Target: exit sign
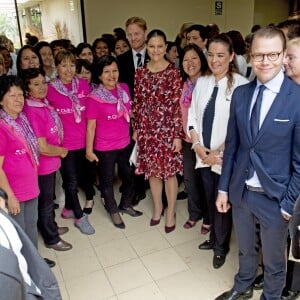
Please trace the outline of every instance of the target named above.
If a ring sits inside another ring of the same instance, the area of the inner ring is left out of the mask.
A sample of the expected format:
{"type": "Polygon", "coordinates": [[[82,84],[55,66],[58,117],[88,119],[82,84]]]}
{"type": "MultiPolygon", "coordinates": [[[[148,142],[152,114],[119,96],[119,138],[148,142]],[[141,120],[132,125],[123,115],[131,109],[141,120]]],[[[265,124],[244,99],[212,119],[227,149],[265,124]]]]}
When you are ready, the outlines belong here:
{"type": "Polygon", "coordinates": [[[221,1],[215,1],[215,15],[222,15],[223,6],[223,2],[221,1]]]}

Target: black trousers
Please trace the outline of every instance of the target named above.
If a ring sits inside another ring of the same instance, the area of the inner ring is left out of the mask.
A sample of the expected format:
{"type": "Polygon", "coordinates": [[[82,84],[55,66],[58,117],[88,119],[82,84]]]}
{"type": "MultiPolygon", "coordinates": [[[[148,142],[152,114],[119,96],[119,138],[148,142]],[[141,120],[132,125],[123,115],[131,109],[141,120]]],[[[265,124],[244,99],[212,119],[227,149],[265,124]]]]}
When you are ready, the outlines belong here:
{"type": "Polygon", "coordinates": [[[188,205],[189,219],[192,221],[197,221],[203,219],[203,224],[210,224],[209,217],[207,202],[202,178],[201,176],[200,169],[195,169],[196,161],[196,157],[195,153],[191,148],[192,144],[188,143],[183,140],[183,157],[184,177],[184,181],[185,187],[188,197],[188,205]]]}
{"type": "Polygon", "coordinates": [[[55,217],[54,206],[53,198],[55,193],[55,186],[56,172],[45,175],[39,175],[38,180],[40,192],[38,199],[38,228],[42,236],[45,243],[50,245],[59,242],[60,238],[58,232],[58,227],[55,221],[55,217]]]}
{"type": "Polygon", "coordinates": [[[232,228],[232,216],[231,209],[226,213],[218,213],[215,203],[218,191],[218,185],[220,176],[216,173],[212,172],[210,168],[200,168],[200,171],[203,182],[208,207],[210,223],[211,223],[210,240],[213,244],[214,254],[217,255],[226,256],[229,251],[229,246],[232,228]]]}
{"type": "Polygon", "coordinates": [[[119,211],[117,203],[114,194],[114,187],[113,187],[115,171],[115,164],[119,165],[118,166],[118,174],[122,182],[122,194],[121,198],[120,205],[125,208],[132,206],[132,201],[134,194],[134,180],[133,178],[134,174],[132,169],[129,163],[129,159],[131,152],[131,148],[132,147],[128,146],[122,149],[107,151],[94,151],[100,161],[98,165],[100,184],[102,197],[104,198],[107,211],[111,214],[119,211]]]}
{"type": "MultiPolygon", "coordinates": [[[[62,164],[60,170],[63,182],[63,186],[65,193],[65,208],[69,210],[73,210],[74,214],[77,219],[81,218],[83,216],[83,212],[79,202],[78,193],[78,185],[80,181],[80,178],[85,178],[81,184],[87,196],[91,195],[93,188],[93,177],[91,173],[89,173],[88,162],[85,156],[85,149],[80,149],[78,150],[70,150],[65,158],[62,159],[62,164]]],[[[92,199],[91,197],[86,199],[92,199]]]]}

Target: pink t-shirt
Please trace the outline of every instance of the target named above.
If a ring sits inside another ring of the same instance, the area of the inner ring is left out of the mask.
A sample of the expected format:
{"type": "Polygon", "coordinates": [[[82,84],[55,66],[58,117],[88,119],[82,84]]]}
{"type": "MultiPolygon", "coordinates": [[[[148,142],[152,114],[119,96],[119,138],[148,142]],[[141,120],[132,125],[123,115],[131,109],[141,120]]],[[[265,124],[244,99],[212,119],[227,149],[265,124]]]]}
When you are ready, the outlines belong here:
{"type": "MultiPolygon", "coordinates": [[[[59,138],[58,129],[49,109],[46,107],[35,107],[27,105],[25,100],[25,105],[23,111],[28,119],[30,123],[37,138],[45,138],[48,144],[55,146],[60,146],[60,142],[59,138]]],[[[61,160],[59,156],[52,156],[40,155],[39,159],[38,174],[43,175],[51,174],[59,169],[61,164],[61,160]]]]}
{"type": "Polygon", "coordinates": [[[27,152],[23,144],[18,137],[11,132],[7,128],[7,124],[5,127],[0,121],[0,156],[4,157],[3,165],[2,167],[7,177],[10,186],[14,193],[16,197],[20,202],[24,202],[35,198],[39,195],[38,178],[37,171],[34,167],[30,156],[27,152]]]}
{"type": "MultiPolygon", "coordinates": [[[[63,146],[69,150],[75,150],[85,148],[86,138],[86,101],[86,97],[90,91],[90,87],[87,81],[84,79],[79,78],[79,81],[77,95],[79,95],[79,98],[81,106],[81,122],[77,123],[75,122],[74,113],[72,107],[72,103],[69,97],[60,94],[49,82],[48,87],[48,91],[47,98],[51,106],[55,108],[61,119],[63,125],[64,131],[64,137],[63,146]]],[[[71,90],[71,83],[64,86],[71,90]]]]}
{"type": "MultiPolygon", "coordinates": [[[[126,147],[130,142],[130,138],[129,123],[125,120],[124,116],[118,116],[117,109],[117,104],[106,103],[101,103],[94,99],[88,98],[87,105],[87,110],[86,115],[87,119],[96,119],[96,126],[94,142],[94,149],[100,151],[105,151],[121,149],[126,147]]],[[[126,92],[130,98],[129,90],[126,84],[121,84],[121,86],[126,92]]],[[[130,112],[131,106],[130,100],[125,105],[130,112]]],[[[117,96],[117,89],[113,89],[115,90],[111,90],[114,96],[117,96]]]]}

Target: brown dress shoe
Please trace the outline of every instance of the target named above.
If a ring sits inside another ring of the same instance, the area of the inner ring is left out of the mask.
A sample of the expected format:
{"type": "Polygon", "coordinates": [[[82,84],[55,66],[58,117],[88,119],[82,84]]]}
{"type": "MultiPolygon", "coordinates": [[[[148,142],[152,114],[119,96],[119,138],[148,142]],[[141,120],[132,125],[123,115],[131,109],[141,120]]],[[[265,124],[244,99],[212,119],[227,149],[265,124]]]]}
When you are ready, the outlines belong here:
{"type": "Polygon", "coordinates": [[[67,227],[58,227],[58,234],[61,235],[62,235],[68,232],[69,230],[69,228],[67,227]]]}
{"type": "Polygon", "coordinates": [[[58,243],[50,245],[46,244],[45,246],[48,248],[51,248],[57,251],[67,251],[71,249],[72,249],[72,245],[68,243],[61,239],[58,243]]]}

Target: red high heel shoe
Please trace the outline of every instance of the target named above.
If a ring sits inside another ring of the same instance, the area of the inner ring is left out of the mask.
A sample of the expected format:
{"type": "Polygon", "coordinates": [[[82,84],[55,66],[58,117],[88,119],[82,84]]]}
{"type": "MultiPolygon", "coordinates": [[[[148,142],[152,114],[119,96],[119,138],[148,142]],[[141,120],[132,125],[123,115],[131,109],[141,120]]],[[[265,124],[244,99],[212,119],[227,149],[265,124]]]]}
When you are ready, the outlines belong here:
{"type": "Polygon", "coordinates": [[[150,226],[155,226],[159,224],[162,216],[164,216],[164,212],[166,208],[164,205],[163,206],[160,218],[157,220],[151,218],[150,222],[150,226]]]}
{"type": "Polygon", "coordinates": [[[176,226],[176,224],[172,225],[174,226],[165,226],[165,233],[169,233],[175,230],[176,226]]]}
{"type": "Polygon", "coordinates": [[[174,221],[175,221],[174,225],[170,226],[165,226],[165,233],[169,233],[175,230],[176,226],[176,212],[174,215],[174,221]]]}

